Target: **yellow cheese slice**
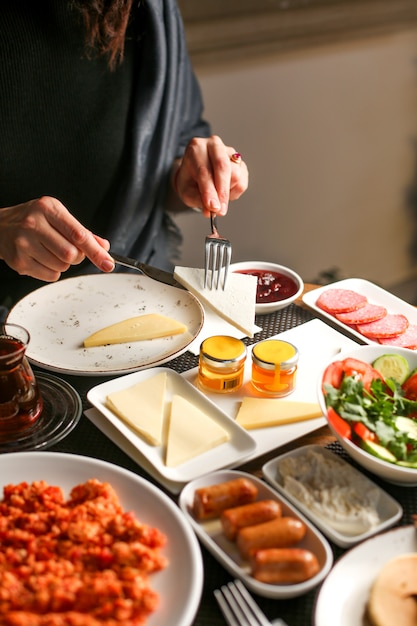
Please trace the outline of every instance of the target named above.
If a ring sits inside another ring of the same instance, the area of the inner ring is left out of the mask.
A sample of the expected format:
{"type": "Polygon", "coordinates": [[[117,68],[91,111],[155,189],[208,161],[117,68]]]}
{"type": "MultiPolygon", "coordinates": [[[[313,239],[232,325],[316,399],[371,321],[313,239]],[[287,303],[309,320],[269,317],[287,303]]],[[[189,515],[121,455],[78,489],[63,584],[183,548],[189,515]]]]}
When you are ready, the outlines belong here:
{"type": "Polygon", "coordinates": [[[105,345],[147,340],[184,333],[187,329],[185,325],[168,317],[158,314],[153,313],[127,319],[101,329],[94,333],[84,340],[84,347],[86,348],[105,345]]]}
{"type": "Polygon", "coordinates": [[[116,391],[107,395],[105,405],[140,434],[151,444],[157,446],[162,444],[163,439],[165,404],[165,395],[167,380],[167,375],[165,371],[140,382],[130,387],[116,391]]]}
{"type": "Polygon", "coordinates": [[[247,430],[269,427],[317,418],[323,415],[318,403],[300,402],[269,398],[264,398],[244,397],[240,407],[235,421],[247,430]]]}
{"type": "Polygon", "coordinates": [[[229,433],[208,415],[184,398],[178,395],[173,395],[172,404],[169,422],[166,456],[166,465],[169,467],[175,467],[225,442],[230,439],[229,433]]]}
{"type": "Polygon", "coordinates": [[[204,288],[204,269],[176,266],[174,272],[174,277],[201,301],[213,309],[217,314],[251,338],[254,334],[257,276],[229,272],[226,283],[225,289],[214,289],[204,288]]]}

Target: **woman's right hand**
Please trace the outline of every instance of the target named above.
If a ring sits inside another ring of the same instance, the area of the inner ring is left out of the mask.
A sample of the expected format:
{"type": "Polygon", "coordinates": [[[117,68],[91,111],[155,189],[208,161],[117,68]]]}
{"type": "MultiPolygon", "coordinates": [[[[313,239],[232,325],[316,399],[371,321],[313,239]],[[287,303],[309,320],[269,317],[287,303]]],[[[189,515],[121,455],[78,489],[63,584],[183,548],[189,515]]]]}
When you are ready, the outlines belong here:
{"type": "Polygon", "coordinates": [[[60,201],[53,197],[43,196],[43,197],[10,207],[0,209],[0,257],[13,269],[21,275],[26,275],[48,282],[55,282],[71,265],[77,265],[87,258],[102,271],[109,272],[114,269],[114,263],[108,252],[110,245],[108,241],[94,234],[83,226],[66,208],[60,201]]]}

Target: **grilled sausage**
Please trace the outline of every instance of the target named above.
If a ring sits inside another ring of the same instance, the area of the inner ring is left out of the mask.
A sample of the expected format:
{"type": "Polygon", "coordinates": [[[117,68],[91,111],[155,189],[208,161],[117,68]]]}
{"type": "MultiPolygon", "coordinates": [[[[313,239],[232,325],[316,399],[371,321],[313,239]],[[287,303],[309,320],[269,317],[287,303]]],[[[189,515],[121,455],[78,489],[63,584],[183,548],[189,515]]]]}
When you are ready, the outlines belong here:
{"type": "Polygon", "coordinates": [[[248,504],[227,509],[222,512],[220,519],[224,535],[230,540],[234,540],[239,529],[244,527],[258,524],[280,517],[282,513],[282,507],[277,501],[264,499],[248,504]]]}
{"type": "Polygon", "coordinates": [[[219,517],[223,510],[255,501],[258,493],[258,488],[249,480],[245,478],[238,478],[226,482],[197,489],[194,494],[193,507],[193,513],[196,519],[201,520],[219,517]]]}
{"type": "Polygon", "coordinates": [[[254,526],[250,526],[240,529],[237,534],[237,546],[243,559],[248,559],[251,552],[264,548],[287,548],[296,545],[304,536],[306,532],[306,526],[302,521],[295,517],[285,516],[260,524],[254,526]]]}
{"type": "Polygon", "coordinates": [[[317,558],[311,551],[299,548],[271,548],[258,550],[251,554],[249,559],[252,576],[257,580],[269,584],[293,584],[302,582],[311,578],[319,572],[320,566],[317,558]]]}

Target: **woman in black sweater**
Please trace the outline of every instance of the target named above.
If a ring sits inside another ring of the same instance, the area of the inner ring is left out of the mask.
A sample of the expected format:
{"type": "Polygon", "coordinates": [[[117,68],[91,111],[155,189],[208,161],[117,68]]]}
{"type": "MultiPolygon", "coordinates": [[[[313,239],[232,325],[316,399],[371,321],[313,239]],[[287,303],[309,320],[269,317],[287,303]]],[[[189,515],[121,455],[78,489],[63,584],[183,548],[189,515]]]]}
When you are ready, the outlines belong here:
{"type": "Polygon", "coordinates": [[[244,161],[229,159],[236,150],[210,134],[210,127],[202,118],[202,98],[187,53],[181,17],[175,0],[38,0],[1,0],[0,18],[0,301],[6,297],[13,302],[38,286],[59,279],[61,275],[115,269],[108,250],[124,254],[166,269],[174,264],[180,236],[167,211],[181,207],[200,208],[206,217],[212,211],[221,215],[227,211],[229,201],[237,198],[247,189],[248,173],[244,161]]]}

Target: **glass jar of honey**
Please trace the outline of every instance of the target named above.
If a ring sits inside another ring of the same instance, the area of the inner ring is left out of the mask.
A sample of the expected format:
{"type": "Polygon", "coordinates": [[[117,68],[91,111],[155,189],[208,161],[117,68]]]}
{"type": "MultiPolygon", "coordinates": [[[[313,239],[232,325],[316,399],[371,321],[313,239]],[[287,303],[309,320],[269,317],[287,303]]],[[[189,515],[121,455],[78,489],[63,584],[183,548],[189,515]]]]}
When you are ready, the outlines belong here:
{"type": "Polygon", "coordinates": [[[288,395],[295,389],[297,365],[299,356],[297,348],[289,342],[278,340],[264,340],[255,345],[252,350],[252,383],[255,389],[265,395],[278,397],[288,395]]]}
{"type": "Polygon", "coordinates": [[[244,373],[244,366],[246,358],[246,346],[242,341],[233,337],[220,335],[209,337],[202,342],[200,347],[198,377],[198,385],[202,390],[219,393],[228,393],[236,390],[242,385],[244,373]]]}

